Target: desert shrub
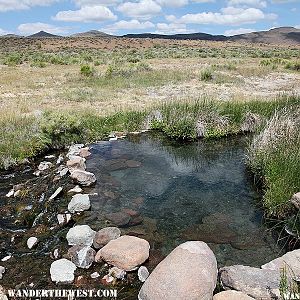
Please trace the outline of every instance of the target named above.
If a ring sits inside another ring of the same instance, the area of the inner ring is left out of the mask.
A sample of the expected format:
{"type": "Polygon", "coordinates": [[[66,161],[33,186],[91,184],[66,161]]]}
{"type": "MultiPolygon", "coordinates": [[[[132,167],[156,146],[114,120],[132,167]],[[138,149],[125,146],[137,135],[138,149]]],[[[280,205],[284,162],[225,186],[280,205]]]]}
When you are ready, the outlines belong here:
{"type": "Polygon", "coordinates": [[[87,65],[82,65],[80,69],[80,74],[86,77],[92,77],[95,73],[95,71],[91,66],[87,65]]]}
{"type": "Polygon", "coordinates": [[[213,78],[213,74],[212,70],[207,68],[207,69],[202,70],[200,74],[200,77],[201,81],[211,81],[213,78]]]}

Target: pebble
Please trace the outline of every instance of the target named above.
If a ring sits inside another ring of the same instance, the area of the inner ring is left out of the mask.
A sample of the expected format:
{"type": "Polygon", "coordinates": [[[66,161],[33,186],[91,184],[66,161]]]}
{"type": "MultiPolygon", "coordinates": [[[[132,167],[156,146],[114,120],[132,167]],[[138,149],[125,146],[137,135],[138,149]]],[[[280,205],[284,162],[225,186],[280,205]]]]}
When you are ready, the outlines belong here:
{"type": "Polygon", "coordinates": [[[71,228],[70,228],[68,232],[66,237],[69,245],[73,246],[74,245],[80,245],[91,246],[93,242],[94,237],[96,233],[95,231],[91,229],[88,225],[77,225],[71,228]]]}
{"type": "Polygon", "coordinates": [[[97,272],[92,273],[90,276],[92,279],[96,279],[96,278],[100,277],[100,274],[97,272]]]}
{"type": "Polygon", "coordinates": [[[89,195],[87,194],[77,194],[75,195],[74,195],[68,205],[68,210],[72,213],[85,211],[90,209],[91,204],[90,203],[89,195]]]}
{"type": "Polygon", "coordinates": [[[7,198],[9,198],[13,196],[14,194],[14,189],[13,189],[9,191],[6,195],[7,198]]]}
{"type": "Polygon", "coordinates": [[[80,193],[84,190],[78,185],[76,185],[76,186],[68,191],[68,193],[80,193]]]}
{"type": "Polygon", "coordinates": [[[27,246],[30,250],[31,249],[38,243],[38,239],[35,237],[30,237],[27,241],[27,246]]]}
{"type": "Polygon", "coordinates": [[[67,213],[65,214],[59,214],[58,213],[57,218],[59,225],[63,225],[69,223],[69,222],[71,219],[71,214],[67,213]]]}
{"type": "Polygon", "coordinates": [[[49,169],[54,165],[50,162],[44,161],[40,163],[38,167],[39,172],[40,171],[44,171],[49,169]]]}
{"type": "Polygon", "coordinates": [[[148,277],[149,277],[149,273],[148,269],[144,266],[141,266],[138,270],[138,277],[141,282],[145,282],[148,277]]]}
{"type": "Polygon", "coordinates": [[[76,269],[76,265],[72,262],[68,260],[63,258],[53,262],[51,265],[50,269],[51,279],[53,282],[60,283],[71,283],[73,282],[75,277],[74,273],[76,269]]]}
{"type": "Polygon", "coordinates": [[[7,261],[12,258],[12,255],[7,255],[9,256],[6,256],[0,260],[3,262],[7,261]]]}
{"type": "Polygon", "coordinates": [[[49,199],[50,200],[52,200],[56,198],[63,190],[62,186],[61,188],[60,186],[52,195],[49,199]]]}

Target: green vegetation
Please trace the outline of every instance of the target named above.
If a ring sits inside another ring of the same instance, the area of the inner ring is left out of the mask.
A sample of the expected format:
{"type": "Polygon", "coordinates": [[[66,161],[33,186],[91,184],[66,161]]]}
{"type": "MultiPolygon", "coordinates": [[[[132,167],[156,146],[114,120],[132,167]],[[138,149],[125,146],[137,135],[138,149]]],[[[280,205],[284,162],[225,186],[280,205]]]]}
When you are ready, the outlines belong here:
{"type": "Polygon", "coordinates": [[[95,74],[95,70],[92,67],[88,65],[82,65],[80,71],[81,75],[88,77],[90,77],[94,75],[95,74]]]}
{"type": "Polygon", "coordinates": [[[200,75],[200,79],[203,81],[211,81],[213,78],[213,73],[211,69],[205,69],[201,71],[200,75]]]}

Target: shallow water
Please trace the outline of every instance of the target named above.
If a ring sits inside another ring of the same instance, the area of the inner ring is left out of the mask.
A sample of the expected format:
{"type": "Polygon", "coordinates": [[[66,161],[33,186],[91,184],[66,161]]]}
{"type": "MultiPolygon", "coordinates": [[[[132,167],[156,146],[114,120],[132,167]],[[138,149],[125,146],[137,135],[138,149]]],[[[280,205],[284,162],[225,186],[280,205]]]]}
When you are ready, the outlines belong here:
{"type": "Polygon", "coordinates": [[[98,181],[96,186],[90,192],[99,194],[92,197],[92,212],[84,222],[95,227],[111,224],[116,224],[123,227],[123,232],[138,236],[149,241],[153,252],[158,261],[181,243],[188,240],[201,240],[208,243],[217,257],[219,266],[237,264],[259,266],[279,255],[280,249],[276,244],[276,240],[263,224],[263,214],[258,205],[260,197],[253,184],[253,180],[247,172],[244,161],[247,138],[232,138],[213,141],[201,141],[185,144],[173,142],[156,133],[129,137],[127,140],[120,140],[113,142],[102,142],[92,145],[92,155],[87,164],[88,170],[96,174],[98,181]]]}

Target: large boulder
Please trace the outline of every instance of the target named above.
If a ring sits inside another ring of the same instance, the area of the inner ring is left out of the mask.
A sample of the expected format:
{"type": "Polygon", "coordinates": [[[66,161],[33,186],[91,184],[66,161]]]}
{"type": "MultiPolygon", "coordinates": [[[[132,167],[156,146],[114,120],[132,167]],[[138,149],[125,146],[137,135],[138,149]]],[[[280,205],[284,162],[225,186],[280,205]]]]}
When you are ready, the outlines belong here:
{"type": "Polygon", "coordinates": [[[125,235],[111,241],[97,252],[95,259],[95,261],[99,261],[103,260],[110,264],[126,271],[131,271],[136,269],[140,265],[148,259],[150,246],[146,240],[132,236],[125,235]]]}
{"type": "Polygon", "coordinates": [[[78,245],[91,246],[93,242],[96,232],[93,230],[87,225],[78,225],[71,228],[70,228],[68,232],[66,237],[69,245],[78,245]]]}
{"type": "Polygon", "coordinates": [[[253,300],[255,299],[241,292],[235,291],[223,291],[223,292],[216,294],[213,298],[213,300],[253,300]]]}
{"type": "Polygon", "coordinates": [[[261,268],[267,270],[274,270],[278,272],[279,274],[284,268],[286,271],[286,275],[292,277],[295,281],[300,281],[300,249],[299,249],[289,252],[278,258],[273,260],[270,262],[262,266],[261,268]]]}
{"type": "Polygon", "coordinates": [[[53,282],[60,283],[72,283],[74,280],[74,273],[76,269],[76,265],[72,262],[66,259],[60,259],[56,261],[55,261],[51,264],[50,271],[51,279],[53,282]]]}
{"type": "Polygon", "coordinates": [[[213,253],[206,243],[198,241],[190,241],[180,245],[171,252],[153,271],[143,285],[139,293],[138,300],[168,300],[172,299],[189,300],[211,300],[213,296],[213,292],[215,288],[217,280],[217,262],[213,253]]]}
{"type": "Polygon", "coordinates": [[[89,210],[91,205],[90,202],[89,195],[87,194],[78,194],[74,195],[68,205],[68,209],[71,213],[80,212],[87,210],[89,210]]]}
{"type": "Polygon", "coordinates": [[[71,173],[76,170],[81,170],[85,171],[86,169],[85,158],[83,158],[79,156],[72,156],[70,160],[68,161],[67,162],[67,166],[69,170],[71,173]]]}
{"type": "Polygon", "coordinates": [[[246,266],[238,265],[226,267],[220,269],[220,278],[222,286],[226,290],[235,290],[240,291],[254,298],[270,300],[280,296],[279,288],[280,280],[280,272],[272,270],[265,270],[257,268],[246,266]]]}
{"type": "Polygon", "coordinates": [[[96,177],[93,173],[81,170],[76,170],[71,173],[71,177],[74,181],[82,186],[90,186],[96,182],[96,177]]]}
{"type": "Polygon", "coordinates": [[[112,240],[116,239],[120,237],[121,233],[120,229],[116,227],[107,227],[102,229],[97,232],[96,233],[94,238],[93,243],[94,248],[99,249],[106,245],[106,244],[112,240]]]}
{"type": "Polygon", "coordinates": [[[94,261],[95,255],[96,255],[96,251],[90,247],[89,246],[75,245],[68,250],[68,256],[71,261],[78,267],[87,269],[91,266],[94,261]]]}

